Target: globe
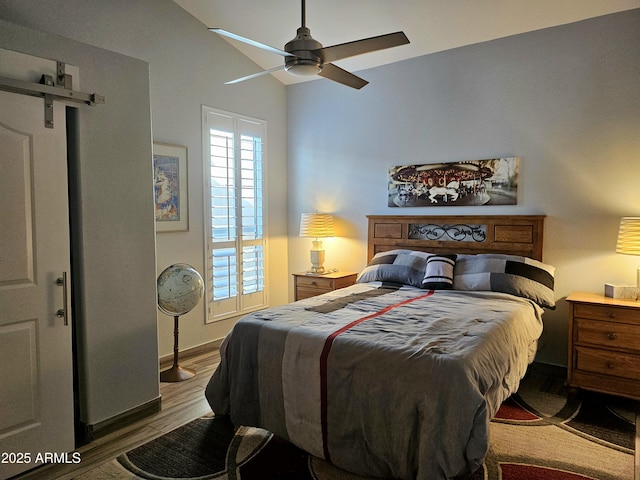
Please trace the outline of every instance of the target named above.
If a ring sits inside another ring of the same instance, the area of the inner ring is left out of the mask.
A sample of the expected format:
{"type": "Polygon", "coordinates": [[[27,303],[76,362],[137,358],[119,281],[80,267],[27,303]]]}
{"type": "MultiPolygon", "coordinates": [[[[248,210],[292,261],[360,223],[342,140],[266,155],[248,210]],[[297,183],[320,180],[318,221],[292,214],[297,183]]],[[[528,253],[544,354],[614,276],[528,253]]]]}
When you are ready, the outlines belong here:
{"type": "Polygon", "coordinates": [[[178,316],[185,314],[192,310],[198,304],[204,293],[204,282],[201,276],[195,268],[187,264],[179,263],[167,267],[159,276],[157,280],[158,304],[160,310],[167,315],[178,316]]]}

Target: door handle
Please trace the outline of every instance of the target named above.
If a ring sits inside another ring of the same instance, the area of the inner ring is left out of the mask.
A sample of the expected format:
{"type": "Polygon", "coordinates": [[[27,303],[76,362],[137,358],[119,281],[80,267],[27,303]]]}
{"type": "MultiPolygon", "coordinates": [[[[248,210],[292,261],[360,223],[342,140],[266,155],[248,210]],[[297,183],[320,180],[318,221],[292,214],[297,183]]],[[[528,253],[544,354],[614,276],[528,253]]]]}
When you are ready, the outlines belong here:
{"type": "Polygon", "coordinates": [[[63,272],[61,277],[57,278],[56,285],[63,287],[63,308],[56,311],[56,317],[65,319],[63,322],[65,326],[69,326],[68,309],[68,277],[67,272],[63,272]]]}

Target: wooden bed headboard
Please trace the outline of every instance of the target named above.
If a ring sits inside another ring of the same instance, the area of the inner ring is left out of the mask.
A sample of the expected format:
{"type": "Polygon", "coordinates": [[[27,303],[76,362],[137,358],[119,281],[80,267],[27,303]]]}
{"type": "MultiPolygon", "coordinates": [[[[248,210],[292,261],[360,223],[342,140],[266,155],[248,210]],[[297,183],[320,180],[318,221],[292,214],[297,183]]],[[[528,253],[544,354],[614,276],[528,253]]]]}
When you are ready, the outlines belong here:
{"type": "Polygon", "coordinates": [[[406,216],[368,215],[368,263],[377,252],[395,249],[409,249],[437,253],[477,254],[482,253],[494,253],[520,255],[542,261],[544,215],[491,215],[483,216],[465,215],[443,216],[406,216]]]}

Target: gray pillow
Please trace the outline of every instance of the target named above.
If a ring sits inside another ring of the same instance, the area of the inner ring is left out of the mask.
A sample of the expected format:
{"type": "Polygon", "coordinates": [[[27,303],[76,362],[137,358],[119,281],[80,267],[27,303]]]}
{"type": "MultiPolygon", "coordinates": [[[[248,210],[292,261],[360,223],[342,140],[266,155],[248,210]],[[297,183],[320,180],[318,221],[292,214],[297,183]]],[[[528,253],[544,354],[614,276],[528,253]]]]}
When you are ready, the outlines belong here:
{"type": "Polygon", "coordinates": [[[491,254],[480,254],[476,255],[459,255],[455,264],[453,288],[457,290],[465,290],[490,291],[507,293],[529,299],[546,308],[555,308],[554,282],[555,267],[527,257],[511,255],[491,254]]]}
{"type": "Polygon", "coordinates": [[[379,281],[413,286],[421,288],[425,274],[427,259],[432,255],[424,252],[409,250],[397,249],[378,253],[375,255],[366,267],[362,271],[357,278],[357,282],[360,283],[379,281]]]}

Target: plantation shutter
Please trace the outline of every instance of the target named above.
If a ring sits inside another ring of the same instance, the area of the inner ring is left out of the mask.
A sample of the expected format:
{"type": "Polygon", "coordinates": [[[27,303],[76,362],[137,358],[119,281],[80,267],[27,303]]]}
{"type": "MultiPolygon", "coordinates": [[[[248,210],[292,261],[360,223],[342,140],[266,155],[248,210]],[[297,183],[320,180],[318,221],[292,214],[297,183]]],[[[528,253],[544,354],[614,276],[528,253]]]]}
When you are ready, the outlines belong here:
{"type": "Polygon", "coordinates": [[[263,175],[265,122],[203,107],[203,119],[205,143],[207,195],[205,208],[207,220],[207,267],[208,321],[213,321],[264,307],[266,303],[264,269],[265,249],[264,226],[264,180],[263,175]]]}

